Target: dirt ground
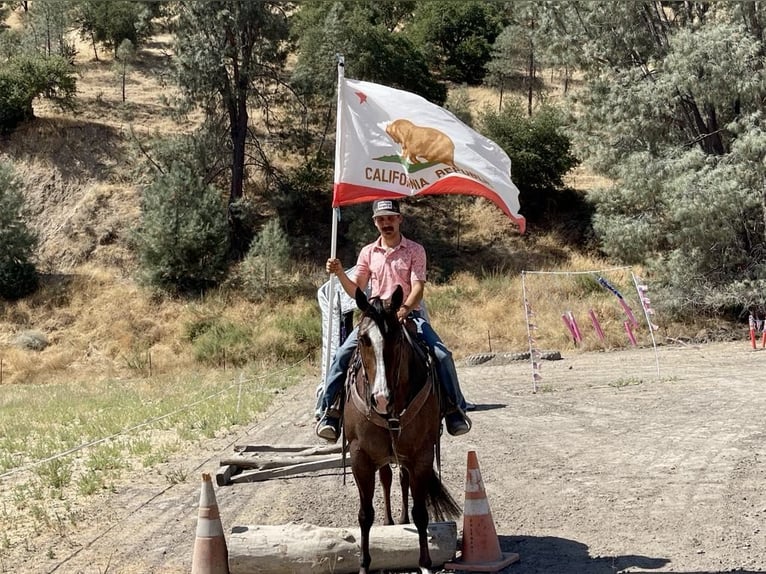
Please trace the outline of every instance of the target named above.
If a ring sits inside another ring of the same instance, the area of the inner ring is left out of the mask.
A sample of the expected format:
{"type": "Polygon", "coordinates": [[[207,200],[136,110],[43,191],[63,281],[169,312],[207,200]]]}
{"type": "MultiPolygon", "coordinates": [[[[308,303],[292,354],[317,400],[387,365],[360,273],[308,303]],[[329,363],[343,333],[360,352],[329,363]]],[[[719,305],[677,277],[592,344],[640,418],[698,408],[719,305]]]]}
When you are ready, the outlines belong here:
{"type": "MultiPolygon", "coordinates": [[[[472,432],[460,438],[445,437],[442,443],[443,480],[461,505],[464,501],[466,452],[475,449],[502,550],[520,553],[521,561],[503,571],[511,574],[554,573],[602,574],[622,572],[749,573],[766,572],[766,418],[766,380],[762,380],[766,351],[754,351],[744,342],[659,347],[657,354],[651,349],[579,354],[563,352],[563,360],[544,362],[538,392],[533,394],[529,362],[458,368],[464,392],[477,405],[472,432]]],[[[322,444],[313,434],[313,381],[281,394],[272,409],[250,427],[224,439],[211,440],[184,454],[190,479],[172,486],[156,473],[137,476],[89,510],[87,520],[55,537],[31,537],[27,547],[2,564],[2,572],[59,573],[177,573],[190,571],[202,472],[215,473],[222,457],[232,454],[234,444],[322,444]]],[[[350,475],[345,483],[338,469],[267,482],[215,487],[225,533],[236,525],[306,523],[328,526],[356,526],[357,494],[350,475]]]]}

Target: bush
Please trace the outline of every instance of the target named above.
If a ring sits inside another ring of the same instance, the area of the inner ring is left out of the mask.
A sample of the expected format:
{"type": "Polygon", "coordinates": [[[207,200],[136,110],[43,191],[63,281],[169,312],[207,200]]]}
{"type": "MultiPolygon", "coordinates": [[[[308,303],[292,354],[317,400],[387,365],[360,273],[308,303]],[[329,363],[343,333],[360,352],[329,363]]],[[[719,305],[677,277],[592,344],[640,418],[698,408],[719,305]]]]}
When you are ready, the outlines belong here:
{"type": "Polygon", "coordinates": [[[23,219],[23,197],[21,193],[21,183],[15,175],[10,164],[0,162],[0,244],[2,248],[0,252],[0,298],[14,300],[25,296],[37,289],[38,277],[35,267],[30,261],[38,238],[27,226],[23,219]]]}
{"type": "Polygon", "coordinates": [[[245,289],[250,297],[257,299],[275,288],[290,284],[289,270],[290,266],[290,244],[287,236],[280,226],[278,219],[271,219],[263,228],[252,243],[241,265],[240,274],[245,289]]]}
{"type": "Polygon", "coordinates": [[[57,56],[48,57],[42,56],[15,56],[0,64],[0,133],[10,133],[21,123],[34,117],[32,102],[37,96],[44,96],[52,99],[63,106],[71,106],[76,90],[76,81],[73,68],[64,58],[57,56]]]}
{"type": "Polygon", "coordinates": [[[161,174],[144,189],[142,205],[142,221],[135,237],[144,279],[150,284],[170,291],[191,292],[205,290],[218,284],[224,277],[228,261],[228,230],[225,206],[221,199],[221,192],[206,183],[186,166],[175,162],[168,172],[161,174]]]}
{"type": "Polygon", "coordinates": [[[295,169],[288,171],[285,177],[280,180],[275,190],[268,198],[272,207],[279,215],[281,227],[290,239],[292,252],[296,259],[308,258],[313,259],[319,251],[326,248],[330,242],[330,228],[333,212],[326,190],[332,186],[332,175],[331,166],[318,165],[312,162],[308,162],[295,169]]]}
{"type": "Polygon", "coordinates": [[[39,277],[35,267],[32,263],[28,262],[7,261],[4,256],[0,262],[0,298],[8,300],[16,300],[24,297],[36,291],[39,284],[39,277]]]}
{"type": "Polygon", "coordinates": [[[201,363],[212,366],[241,366],[251,360],[252,346],[252,339],[250,331],[246,327],[226,321],[211,323],[208,328],[199,333],[193,341],[194,358],[201,363]]]}
{"type": "Polygon", "coordinates": [[[520,191],[520,202],[523,213],[530,223],[561,220],[562,212],[589,218],[591,213],[584,207],[582,198],[576,194],[564,192],[564,176],[579,163],[572,152],[570,139],[564,132],[563,120],[559,111],[551,107],[543,109],[531,117],[527,116],[519,104],[508,102],[499,113],[487,109],[481,116],[482,133],[502,147],[512,160],[512,179],[520,191]]]}

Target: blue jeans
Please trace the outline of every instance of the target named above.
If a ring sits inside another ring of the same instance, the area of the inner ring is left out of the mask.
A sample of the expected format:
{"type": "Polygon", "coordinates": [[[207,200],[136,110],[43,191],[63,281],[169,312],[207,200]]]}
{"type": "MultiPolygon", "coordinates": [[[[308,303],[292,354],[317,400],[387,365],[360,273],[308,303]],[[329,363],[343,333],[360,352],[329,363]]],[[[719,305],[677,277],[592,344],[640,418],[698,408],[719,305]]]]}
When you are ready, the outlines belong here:
{"type": "MultiPolygon", "coordinates": [[[[465,412],[466,402],[460,389],[454,361],[451,353],[427,321],[417,312],[411,312],[410,317],[416,325],[418,338],[428,345],[436,359],[436,370],[443,390],[448,400],[448,404],[455,405],[465,412]]],[[[338,348],[331,364],[325,384],[321,405],[322,412],[326,413],[328,408],[334,403],[343,386],[353,353],[357,345],[357,335],[358,329],[354,328],[342,345],[338,348]]]]}

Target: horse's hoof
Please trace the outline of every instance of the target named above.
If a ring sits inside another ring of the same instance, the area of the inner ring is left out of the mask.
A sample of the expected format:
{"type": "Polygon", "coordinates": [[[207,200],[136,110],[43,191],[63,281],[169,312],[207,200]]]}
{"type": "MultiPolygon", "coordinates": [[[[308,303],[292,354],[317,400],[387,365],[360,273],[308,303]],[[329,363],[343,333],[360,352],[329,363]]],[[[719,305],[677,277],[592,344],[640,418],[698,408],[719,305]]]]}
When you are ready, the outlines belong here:
{"type": "Polygon", "coordinates": [[[427,568],[421,567],[419,567],[420,574],[432,574],[432,570],[427,568]]]}

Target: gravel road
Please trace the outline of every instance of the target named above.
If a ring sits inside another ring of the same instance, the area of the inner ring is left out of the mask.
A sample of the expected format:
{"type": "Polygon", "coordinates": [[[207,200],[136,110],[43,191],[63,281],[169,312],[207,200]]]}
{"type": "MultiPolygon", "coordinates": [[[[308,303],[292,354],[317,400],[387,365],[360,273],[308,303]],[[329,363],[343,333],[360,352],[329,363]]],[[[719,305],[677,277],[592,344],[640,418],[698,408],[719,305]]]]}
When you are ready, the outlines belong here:
{"type": "MultiPolygon", "coordinates": [[[[445,437],[442,442],[442,473],[446,485],[462,506],[465,484],[466,452],[475,450],[502,549],[519,553],[522,560],[504,570],[511,574],[602,574],[622,572],[749,573],[766,572],[766,418],[766,381],[761,381],[766,351],[754,351],[744,342],[668,347],[596,353],[562,353],[562,360],[544,362],[537,392],[533,393],[529,362],[458,368],[465,395],[477,405],[472,432],[462,437],[445,437]]],[[[322,444],[313,434],[313,381],[281,393],[270,410],[247,429],[197,445],[169,464],[187,468],[189,480],[172,486],[159,471],[133,475],[104,497],[84,503],[87,520],[52,533],[31,534],[26,548],[17,548],[1,563],[1,572],[124,573],[177,573],[190,571],[202,471],[215,473],[220,459],[232,453],[234,444],[322,444]]],[[[355,526],[358,499],[352,478],[333,470],[265,482],[215,488],[225,533],[236,525],[302,522],[326,526],[355,526]]]]}

